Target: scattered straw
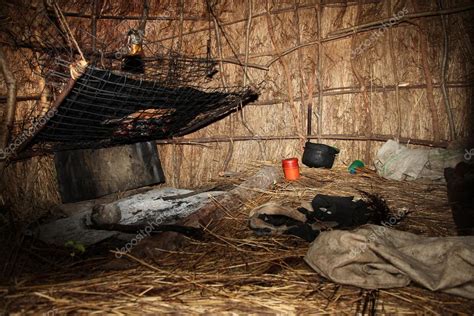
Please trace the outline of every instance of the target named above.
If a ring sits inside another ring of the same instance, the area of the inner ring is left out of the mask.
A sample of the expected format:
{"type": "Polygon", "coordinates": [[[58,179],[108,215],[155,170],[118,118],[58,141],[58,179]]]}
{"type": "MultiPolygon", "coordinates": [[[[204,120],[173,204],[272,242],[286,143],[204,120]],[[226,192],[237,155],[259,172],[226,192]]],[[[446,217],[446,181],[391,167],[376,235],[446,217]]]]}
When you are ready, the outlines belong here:
{"type": "Polygon", "coordinates": [[[455,234],[444,186],[427,183],[405,183],[385,180],[370,172],[350,176],[345,169],[328,170],[302,169],[302,178],[294,182],[280,182],[239,209],[225,209],[226,217],[214,225],[212,230],[205,228],[207,238],[202,241],[189,240],[177,249],[164,250],[154,244],[153,237],[141,242],[132,253],[123,255],[121,259],[116,259],[112,256],[98,260],[84,260],[59,271],[23,275],[19,277],[17,286],[0,286],[1,300],[8,312],[54,313],[68,313],[72,312],[129,314],[136,313],[288,313],[311,314],[350,313],[360,312],[375,299],[375,308],[379,313],[410,314],[470,314],[474,308],[474,303],[462,298],[442,293],[436,293],[412,285],[405,288],[381,290],[377,293],[349,286],[336,284],[322,278],[304,263],[303,259],[309,244],[292,236],[257,237],[247,227],[247,215],[251,207],[272,201],[296,207],[303,201],[310,201],[316,193],[344,195],[358,195],[358,189],[378,193],[385,197],[392,208],[406,207],[412,212],[397,228],[428,236],[446,236],[455,234]]]}

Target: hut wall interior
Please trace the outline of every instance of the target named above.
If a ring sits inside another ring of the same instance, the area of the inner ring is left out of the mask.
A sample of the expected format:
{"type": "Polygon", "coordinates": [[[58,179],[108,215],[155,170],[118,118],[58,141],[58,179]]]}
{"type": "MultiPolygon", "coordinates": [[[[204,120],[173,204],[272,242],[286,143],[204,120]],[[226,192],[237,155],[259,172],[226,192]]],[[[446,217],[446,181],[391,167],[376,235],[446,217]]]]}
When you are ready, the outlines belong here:
{"type": "MultiPolygon", "coordinates": [[[[255,84],[261,87],[258,101],[207,127],[184,137],[157,143],[166,178],[171,186],[193,187],[216,176],[219,171],[242,171],[249,162],[257,160],[276,161],[292,156],[301,157],[306,137],[341,148],[336,164],[347,164],[358,158],[370,163],[384,140],[396,137],[418,144],[445,146],[448,142],[472,136],[471,124],[473,117],[473,40],[472,0],[443,1],[443,10],[453,11],[445,16],[448,45],[444,47],[442,22],[437,1],[392,0],[372,1],[282,0],[278,1],[236,0],[204,1],[185,0],[181,1],[152,1],[149,16],[160,16],[164,19],[148,19],[145,36],[161,40],[163,45],[196,55],[205,54],[207,39],[211,39],[213,56],[222,62],[215,79],[225,85],[255,84]],[[444,98],[441,87],[446,82],[449,103],[444,98]],[[453,115],[454,126],[450,127],[448,111],[453,115]],[[208,14],[208,2],[212,7],[214,16],[208,14]],[[448,59],[443,72],[444,53],[448,59]]],[[[56,178],[51,157],[47,156],[11,164],[2,177],[7,186],[1,195],[17,209],[25,208],[26,200],[44,208],[58,202],[56,178]]],[[[97,23],[97,40],[105,41],[109,38],[125,36],[129,28],[138,25],[143,1],[128,1],[101,1],[97,23]]],[[[6,49],[18,86],[18,96],[40,95],[43,85],[24,61],[31,52],[27,49],[15,51],[6,49]]],[[[92,1],[65,1],[56,1],[64,11],[72,28],[91,29],[92,1]]],[[[16,116],[19,120],[40,100],[18,101],[16,116]]],[[[80,33],[77,41],[84,43],[93,39],[80,33]]],[[[0,85],[1,95],[6,94],[3,80],[0,85]]]]}

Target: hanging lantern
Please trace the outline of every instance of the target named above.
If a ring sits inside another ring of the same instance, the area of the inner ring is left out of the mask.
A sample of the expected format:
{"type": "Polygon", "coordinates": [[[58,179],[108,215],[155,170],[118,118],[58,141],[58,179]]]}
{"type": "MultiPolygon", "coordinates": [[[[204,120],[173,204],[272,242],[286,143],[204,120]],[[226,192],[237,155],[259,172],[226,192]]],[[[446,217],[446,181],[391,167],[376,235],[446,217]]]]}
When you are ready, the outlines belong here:
{"type": "Polygon", "coordinates": [[[122,70],[125,71],[135,73],[144,73],[143,49],[142,45],[143,41],[143,32],[135,29],[130,29],[127,35],[127,52],[126,56],[122,59],[122,70]]]}
{"type": "Polygon", "coordinates": [[[134,56],[140,54],[142,51],[142,35],[140,31],[134,29],[130,29],[127,35],[127,39],[128,55],[130,56],[134,56]]]}

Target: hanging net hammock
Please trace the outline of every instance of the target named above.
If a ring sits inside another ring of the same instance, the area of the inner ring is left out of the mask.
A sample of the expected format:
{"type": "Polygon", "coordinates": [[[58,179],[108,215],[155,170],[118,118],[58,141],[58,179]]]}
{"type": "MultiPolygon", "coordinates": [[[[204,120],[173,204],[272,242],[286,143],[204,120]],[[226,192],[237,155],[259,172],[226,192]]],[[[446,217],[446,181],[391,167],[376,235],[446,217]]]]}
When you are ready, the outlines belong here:
{"type": "Polygon", "coordinates": [[[7,33],[12,45],[19,48],[31,48],[34,53],[27,57],[30,64],[44,79],[47,98],[43,97],[23,120],[16,123],[16,139],[21,138],[20,150],[44,152],[78,148],[97,148],[143,141],[172,138],[193,132],[227,115],[247,103],[256,99],[258,95],[255,88],[245,87],[220,87],[212,76],[217,72],[216,63],[210,56],[210,43],[207,44],[207,53],[202,57],[190,57],[163,47],[161,43],[148,41],[139,30],[131,28],[122,36],[105,42],[94,37],[94,44],[82,38],[90,38],[90,29],[86,34],[75,26],[73,34],[58,5],[54,4],[37,9],[35,14],[29,19],[11,24],[7,33]]]}

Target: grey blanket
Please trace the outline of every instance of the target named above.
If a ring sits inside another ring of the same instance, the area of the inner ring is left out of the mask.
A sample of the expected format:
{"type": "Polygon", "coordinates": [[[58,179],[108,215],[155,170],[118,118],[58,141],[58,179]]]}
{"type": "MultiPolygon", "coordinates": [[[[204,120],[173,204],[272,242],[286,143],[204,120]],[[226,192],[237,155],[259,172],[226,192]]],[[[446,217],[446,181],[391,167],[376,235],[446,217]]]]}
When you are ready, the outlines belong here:
{"type": "Polygon", "coordinates": [[[369,289],[402,287],[407,285],[412,281],[433,291],[441,291],[469,298],[474,300],[474,236],[452,237],[425,237],[380,226],[372,225],[365,225],[353,231],[344,231],[338,230],[322,232],[309,247],[305,260],[316,272],[337,283],[347,284],[369,289]]]}

